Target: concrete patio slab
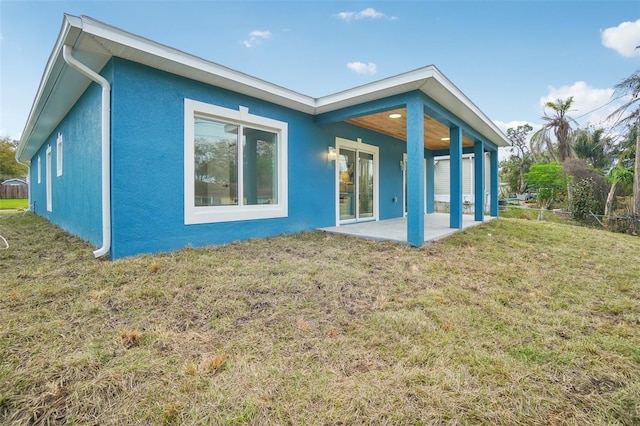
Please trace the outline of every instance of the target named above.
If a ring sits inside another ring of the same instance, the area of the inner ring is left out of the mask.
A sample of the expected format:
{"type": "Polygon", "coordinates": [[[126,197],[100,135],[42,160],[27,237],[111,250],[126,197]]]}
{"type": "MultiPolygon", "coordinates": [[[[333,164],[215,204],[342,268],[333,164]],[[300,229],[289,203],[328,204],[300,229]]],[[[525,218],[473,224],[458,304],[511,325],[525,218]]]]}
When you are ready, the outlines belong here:
{"type": "MultiPolygon", "coordinates": [[[[327,232],[348,235],[356,237],[381,241],[391,241],[407,243],[407,223],[406,217],[377,221],[363,222],[331,227],[320,228],[320,230],[327,232]]],[[[435,241],[450,235],[460,230],[449,228],[449,214],[439,213],[425,214],[424,239],[425,242],[435,241]]],[[[488,216],[484,216],[484,222],[476,222],[473,215],[463,215],[463,229],[479,225],[495,218],[488,216]]]]}

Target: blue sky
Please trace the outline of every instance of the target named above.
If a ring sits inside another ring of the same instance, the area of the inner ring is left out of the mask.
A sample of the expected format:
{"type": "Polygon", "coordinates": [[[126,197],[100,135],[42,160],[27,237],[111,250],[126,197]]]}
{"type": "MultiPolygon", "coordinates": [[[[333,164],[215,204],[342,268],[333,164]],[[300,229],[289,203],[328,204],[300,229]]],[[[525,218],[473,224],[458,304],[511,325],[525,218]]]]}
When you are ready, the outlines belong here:
{"type": "Polygon", "coordinates": [[[311,96],[319,97],[427,65],[434,64],[482,110],[503,129],[525,123],[539,124],[544,101],[575,96],[575,107],[570,114],[583,124],[600,122],[616,106],[615,102],[593,111],[611,101],[612,87],[640,67],[640,28],[640,1],[367,1],[113,1],[0,1],[0,135],[18,139],[24,127],[45,66],[59,32],[63,14],[86,15],[122,29],[311,96]]]}

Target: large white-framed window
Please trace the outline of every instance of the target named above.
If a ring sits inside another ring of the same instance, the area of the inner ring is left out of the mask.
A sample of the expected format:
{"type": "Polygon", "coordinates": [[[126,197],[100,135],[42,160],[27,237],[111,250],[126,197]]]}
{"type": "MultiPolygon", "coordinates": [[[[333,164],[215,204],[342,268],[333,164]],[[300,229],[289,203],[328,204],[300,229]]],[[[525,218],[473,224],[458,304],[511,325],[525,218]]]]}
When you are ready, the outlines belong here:
{"type": "Polygon", "coordinates": [[[288,123],[248,113],[248,108],[240,106],[238,110],[226,108],[185,98],[184,132],[184,200],[185,224],[198,224],[284,217],[288,217],[287,155],[288,123]]]}
{"type": "Polygon", "coordinates": [[[63,137],[61,133],[58,133],[56,144],[56,176],[60,177],[63,173],[63,137]]]}
{"type": "Polygon", "coordinates": [[[46,150],[45,164],[46,194],[46,207],[47,211],[52,212],[52,150],[50,145],[46,150]]]}

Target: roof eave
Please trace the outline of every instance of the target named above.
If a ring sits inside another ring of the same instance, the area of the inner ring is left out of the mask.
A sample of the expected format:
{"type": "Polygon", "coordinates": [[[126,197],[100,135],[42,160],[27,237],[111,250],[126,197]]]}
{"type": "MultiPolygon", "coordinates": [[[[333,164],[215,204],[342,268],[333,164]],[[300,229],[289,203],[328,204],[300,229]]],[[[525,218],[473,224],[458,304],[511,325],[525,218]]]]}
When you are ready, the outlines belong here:
{"type": "MultiPolygon", "coordinates": [[[[434,80],[444,87],[447,93],[453,95],[454,99],[462,103],[463,107],[471,113],[472,117],[476,117],[481,121],[478,123],[467,123],[472,125],[476,124],[486,128],[481,130],[476,128],[476,130],[497,146],[500,147],[506,147],[511,146],[511,142],[492,120],[483,112],[456,86],[437,68],[433,66],[434,70],[434,80]]],[[[430,93],[423,92],[428,95],[430,93]]]]}
{"type": "Polygon", "coordinates": [[[315,114],[320,114],[356,105],[360,103],[404,93],[418,89],[438,102],[444,101],[435,97],[431,89],[433,84],[439,85],[445,92],[448,98],[446,103],[456,103],[465,110],[466,117],[459,117],[470,125],[474,125],[484,128],[478,132],[499,147],[510,146],[510,142],[499,128],[461,91],[434,65],[431,65],[418,69],[324,97],[317,99],[315,114]]]}
{"type": "Polygon", "coordinates": [[[315,99],[283,87],[204,59],[111,26],[86,16],[82,16],[83,32],[119,45],[119,47],[132,49],[143,56],[147,55],[152,58],[160,58],[173,64],[180,65],[186,69],[202,71],[207,74],[223,80],[222,87],[231,86],[243,88],[253,96],[262,99],[267,98],[274,103],[281,104],[309,113],[313,111],[315,99]]]}
{"type": "Polygon", "coordinates": [[[52,74],[63,65],[64,61],[61,54],[63,46],[67,44],[73,45],[78,38],[82,30],[82,22],[80,18],[65,14],[62,23],[60,32],[46,66],[26,123],[16,150],[16,159],[20,161],[30,160],[30,158],[24,158],[23,153],[32,133],[44,106],[44,100],[51,91],[56,81],[51,81],[52,74]]]}
{"type": "Polygon", "coordinates": [[[447,103],[461,107],[465,116],[473,119],[468,124],[475,128],[490,141],[498,146],[510,146],[509,141],[493,122],[435,67],[431,65],[334,94],[316,99],[206,60],[127,32],[85,16],[77,17],[65,14],[59,36],[49,59],[16,152],[16,159],[28,160],[25,150],[51,93],[57,82],[56,74],[66,66],[61,53],[63,46],[81,44],[80,36],[85,33],[95,39],[100,39],[114,48],[115,54],[105,47],[106,55],[128,57],[139,62],[157,65],[159,59],[166,71],[232,90],[305,113],[314,115],[332,111],[365,102],[420,89],[431,97],[430,84],[434,82],[443,87],[447,103]]]}

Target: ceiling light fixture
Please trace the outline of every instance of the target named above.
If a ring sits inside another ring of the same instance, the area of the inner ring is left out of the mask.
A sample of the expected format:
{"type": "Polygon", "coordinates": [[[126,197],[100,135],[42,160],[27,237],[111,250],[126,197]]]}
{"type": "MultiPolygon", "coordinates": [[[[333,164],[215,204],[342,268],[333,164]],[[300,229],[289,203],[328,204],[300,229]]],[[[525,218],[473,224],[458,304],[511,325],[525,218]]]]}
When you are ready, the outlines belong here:
{"type": "Polygon", "coordinates": [[[443,141],[448,141],[451,139],[448,137],[444,137],[439,140],[443,141]]]}
{"type": "Polygon", "coordinates": [[[403,116],[399,113],[393,113],[389,115],[389,118],[395,119],[400,118],[403,116]]]}

